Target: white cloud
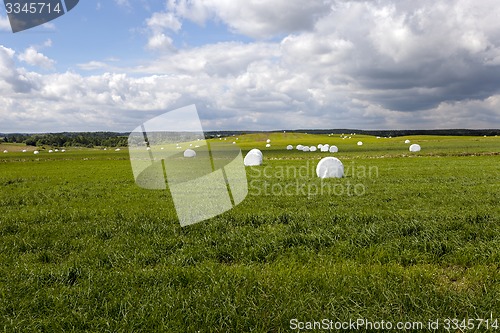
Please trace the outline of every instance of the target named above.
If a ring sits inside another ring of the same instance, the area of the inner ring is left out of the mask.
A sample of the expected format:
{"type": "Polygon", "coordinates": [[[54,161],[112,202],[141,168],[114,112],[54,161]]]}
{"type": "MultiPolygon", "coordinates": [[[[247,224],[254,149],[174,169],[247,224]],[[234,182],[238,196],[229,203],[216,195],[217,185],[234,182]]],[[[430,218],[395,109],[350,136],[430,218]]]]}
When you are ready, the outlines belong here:
{"type": "Polygon", "coordinates": [[[177,32],[181,29],[182,25],[178,18],[172,13],[154,13],[150,18],[146,20],[147,26],[154,31],[163,31],[164,29],[168,29],[172,31],[177,32]]]}
{"type": "Polygon", "coordinates": [[[41,53],[37,51],[35,47],[32,46],[27,48],[24,52],[18,55],[18,59],[32,66],[36,66],[45,69],[51,69],[54,67],[55,61],[49,58],[41,53]]]}
{"type": "Polygon", "coordinates": [[[0,31],[12,31],[9,20],[7,16],[4,16],[0,15],[0,31]]]}
{"type": "Polygon", "coordinates": [[[293,32],[311,29],[314,25],[316,19],[328,11],[331,1],[316,0],[302,1],[276,0],[271,2],[267,2],[259,0],[234,0],[230,1],[224,0],[170,0],[168,8],[179,16],[201,24],[212,17],[220,20],[227,24],[234,31],[251,37],[260,38],[268,38],[278,35],[293,32]]]}
{"type": "Polygon", "coordinates": [[[78,65],[81,70],[103,70],[116,72],[90,76],[70,72],[43,74],[16,68],[14,50],[0,47],[0,86],[2,90],[0,116],[0,131],[23,126],[47,130],[129,130],[153,115],[193,103],[197,105],[209,128],[228,129],[333,128],[479,128],[500,126],[500,11],[494,0],[457,0],[446,2],[424,1],[333,1],[325,6],[322,2],[297,2],[284,9],[285,2],[229,1],[215,0],[170,1],[166,12],[151,15],[145,23],[148,28],[148,47],[153,50],[169,50],[140,66],[128,68],[109,67],[108,62],[94,61],[78,65]],[[174,50],[172,33],[182,34],[182,18],[202,23],[212,19],[222,21],[234,30],[259,39],[285,33],[281,41],[225,42],[174,50]],[[305,16],[295,23],[291,18],[300,11],[305,16]],[[278,19],[277,12],[285,13],[278,19]]]}

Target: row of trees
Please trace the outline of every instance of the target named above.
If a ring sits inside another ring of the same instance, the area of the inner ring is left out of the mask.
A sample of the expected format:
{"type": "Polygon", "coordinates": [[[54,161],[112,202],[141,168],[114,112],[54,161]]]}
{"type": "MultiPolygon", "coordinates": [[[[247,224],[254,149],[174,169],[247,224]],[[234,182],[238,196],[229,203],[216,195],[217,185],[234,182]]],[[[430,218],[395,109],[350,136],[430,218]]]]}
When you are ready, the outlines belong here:
{"type": "Polygon", "coordinates": [[[38,134],[7,134],[3,135],[3,141],[10,143],[24,143],[30,146],[42,146],[65,147],[76,146],[92,148],[96,146],[113,147],[123,147],[127,146],[128,138],[126,134],[109,132],[86,132],[82,133],[60,133],[38,134]]]}

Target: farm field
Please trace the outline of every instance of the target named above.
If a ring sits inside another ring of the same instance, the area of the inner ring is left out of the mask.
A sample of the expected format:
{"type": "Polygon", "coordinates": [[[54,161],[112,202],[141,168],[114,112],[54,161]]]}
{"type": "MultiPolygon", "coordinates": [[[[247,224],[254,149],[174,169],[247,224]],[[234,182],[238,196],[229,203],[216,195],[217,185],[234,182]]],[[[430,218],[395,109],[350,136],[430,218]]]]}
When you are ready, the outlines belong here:
{"type": "MultiPolygon", "coordinates": [[[[250,193],[246,199],[232,210],[206,221],[181,229],[168,191],[142,189],[135,185],[127,150],[70,148],[64,153],[21,153],[22,147],[0,143],[0,331],[14,332],[292,332],[291,321],[309,322],[327,319],[340,322],[362,319],[374,322],[423,322],[449,319],[498,319],[500,323],[500,139],[496,137],[462,137],[416,136],[385,138],[355,135],[350,140],[334,136],[291,133],[264,133],[240,136],[236,142],[244,153],[258,147],[264,154],[264,164],[259,167],[246,167],[250,193]],[[325,156],[336,156],[345,164],[346,178],[321,180],[315,174],[316,163],[325,156]],[[338,145],[339,153],[286,151],[286,144],[316,145],[321,144],[338,145]],[[406,138],[423,146],[420,153],[409,153],[406,138]],[[271,148],[265,148],[267,138],[271,140],[271,148]]],[[[406,331],[424,331],[416,326],[406,331]]]]}

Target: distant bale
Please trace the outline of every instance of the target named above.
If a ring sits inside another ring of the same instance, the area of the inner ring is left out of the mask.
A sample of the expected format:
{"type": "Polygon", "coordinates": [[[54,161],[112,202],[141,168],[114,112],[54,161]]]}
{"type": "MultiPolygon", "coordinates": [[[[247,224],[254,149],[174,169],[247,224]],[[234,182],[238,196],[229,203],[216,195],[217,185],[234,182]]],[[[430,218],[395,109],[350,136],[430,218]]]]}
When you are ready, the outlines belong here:
{"type": "Polygon", "coordinates": [[[304,146],[300,144],[296,146],[296,149],[299,150],[303,150],[304,146]]]}
{"type": "Polygon", "coordinates": [[[50,150],[47,152],[52,153],[53,153],[53,150],[50,150]]]}
{"type": "Polygon", "coordinates": [[[329,146],[327,145],[323,145],[320,150],[322,152],[328,152],[329,150],[329,146]]]}
{"type": "Polygon", "coordinates": [[[312,146],[308,149],[312,152],[313,152],[317,151],[317,147],[316,146],[312,146]]]}
{"type": "Polygon", "coordinates": [[[337,153],[338,151],[338,147],[334,145],[332,145],[331,147],[330,145],[329,152],[332,153],[337,153]]]}
{"type": "Polygon", "coordinates": [[[8,151],[6,150],[4,150],[3,153],[8,153],[8,151]]]}
{"type": "Polygon", "coordinates": [[[421,151],[421,149],[420,145],[416,144],[412,144],[409,148],[409,151],[412,152],[417,152],[421,151]]]}
{"type": "Polygon", "coordinates": [[[122,149],[118,148],[114,150],[117,151],[117,152],[121,150],[122,149]]]}
{"type": "Polygon", "coordinates": [[[34,151],[35,156],[36,155],[39,154],[39,151],[34,151]]]}
{"type": "Polygon", "coordinates": [[[304,146],[302,150],[302,151],[307,152],[311,151],[309,150],[311,149],[307,146],[304,146]]]}
{"type": "Polygon", "coordinates": [[[270,143],[266,144],[266,148],[270,148],[272,146],[269,144],[270,143]]]}
{"type": "Polygon", "coordinates": [[[363,144],[363,142],[359,141],[357,143],[358,146],[362,146],[363,144]]]}
{"type": "Polygon", "coordinates": [[[344,174],[344,167],[341,161],[334,157],[326,157],[321,159],[316,168],[316,173],[318,177],[323,179],[328,178],[342,178],[344,174]]]}
{"type": "Polygon", "coordinates": [[[320,151],[323,146],[323,144],[318,144],[317,147],[317,149],[320,149],[320,151]]]}
{"type": "Polygon", "coordinates": [[[407,139],[406,141],[405,139],[405,144],[409,144],[411,141],[407,139]]]}
{"type": "Polygon", "coordinates": [[[23,153],[26,153],[28,151],[26,150],[22,150],[23,153]]]}
{"type": "Polygon", "coordinates": [[[294,149],[293,145],[287,145],[286,149],[289,150],[293,150],[294,149]]]}
{"type": "Polygon", "coordinates": [[[247,166],[258,166],[262,165],[263,160],[263,156],[262,152],[258,149],[251,149],[247,154],[244,159],[244,165],[247,166]]]}
{"type": "Polygon", "coordinates": [[[271,143],[271,140],[269,139],[266,140],[267,143],[271,143]]]}
{"type": "Polygon", "coordinates": [[[196,157],[196,152],[194,150],[190,149],[186,149],[183,154],[185,158],[191,158],[196,157]]]}

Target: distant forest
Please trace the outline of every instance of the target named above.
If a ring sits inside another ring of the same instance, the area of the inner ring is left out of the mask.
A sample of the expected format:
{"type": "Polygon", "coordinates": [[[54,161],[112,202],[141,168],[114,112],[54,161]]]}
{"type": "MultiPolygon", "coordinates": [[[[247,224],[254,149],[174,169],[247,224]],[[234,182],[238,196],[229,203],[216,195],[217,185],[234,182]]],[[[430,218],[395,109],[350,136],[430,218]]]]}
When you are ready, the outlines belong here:
{"type": "MultiPolygon", "coordinates": [[[[129,133],[103,132],[64,132],[62,133],[52,133],[30,134],[17,133],[11,134],[0,134],[0,142],[13,143],[24,143],[29,146],[75,147],[76,146],[92,148],[95,147],[126,147],[128,142],[128,137],[129,133]]],[[[485,135],[489,136],[500,135],[500,129],[485,129],[481,130],[463,129],[447,129],[425,130],[368,130],[346,129],[324,129],[310,130],[304,129],[302,130],[287,130],[288,133],[330,134],[353,133],[377,136],[390,136],[394,137],[412,135],[432,135],[465,136],[481,136],[485,135]]],[[[247,134],[254,133],[264,133],[261,131],[210,131],[205,133],[206,138],[211,138],[221,136],[226,136],[247,134]]],[[[279,132],[283,131],[270,131],[265,133],[279,132]]]]}
{"type": "Polygon", "coordinates": [[[62,147],[83,147],[92,148],[97,146],[110,147],[123,147],[127,146],[128,134],[124,133],[104,132],[87,132],[75,133],[66,132],[62,133],[32,134],[0,134],[0,142],[15,143],[24,143],[29,146],[35,146],[39,147],[43,146],[62,147]]]}

